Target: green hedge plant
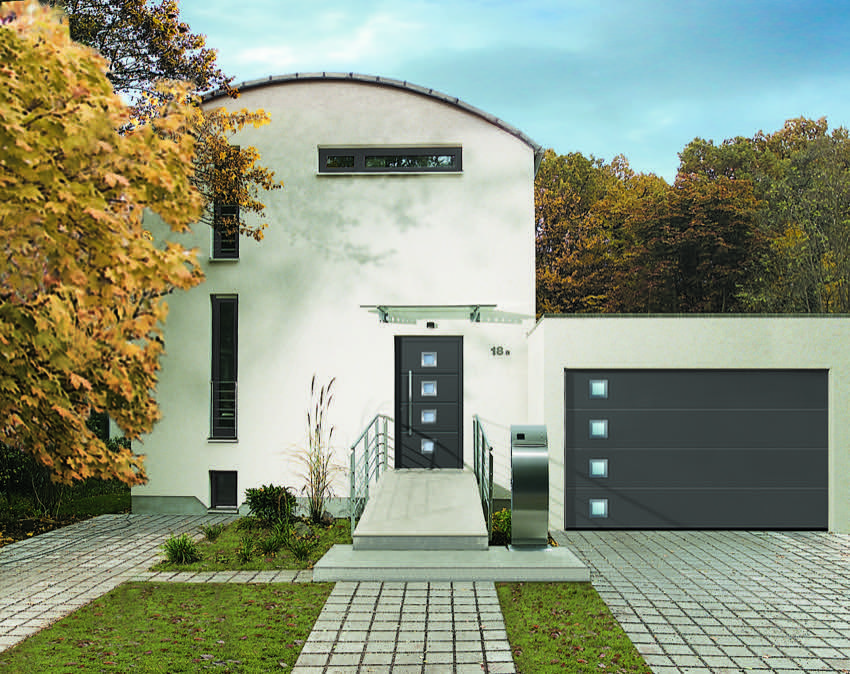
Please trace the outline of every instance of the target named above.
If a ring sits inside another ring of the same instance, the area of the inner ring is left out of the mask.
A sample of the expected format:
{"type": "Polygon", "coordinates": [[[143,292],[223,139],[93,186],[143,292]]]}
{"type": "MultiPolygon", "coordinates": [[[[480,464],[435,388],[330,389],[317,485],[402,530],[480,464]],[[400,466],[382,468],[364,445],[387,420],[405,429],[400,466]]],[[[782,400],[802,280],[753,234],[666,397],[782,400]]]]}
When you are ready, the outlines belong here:
{"type": "Polygon", "coordinates": [[[205,537],[205,539],[211,542],[216,541],[224,530],[224,525],[220,523],[210,525],[202,525],[200,528],[205,537]]]}
{"type": "Polygon", "coordinates": [[[266,525],[271,525],[277,522],[288,522],[292,519],[296,501],[295,497],[286,487],[269,484],[256,488],[246,489],[246,502],[249,507],[251,515],[255,517],[266,525]]]}
{"type": "Polygon", "coordinates": [[[504,508],[492,515],[492,526],[491,545],[508,545],[511,541],[511,510],[504,508]]]}
{"type": "Polygon", "coordinates": [[[177,536],[173,535],[169,537],[161,547],[162,547],[168,562],[179,564],[189,564],[200,560],[201,556],[196,543],[186,532],[177,536]]]}

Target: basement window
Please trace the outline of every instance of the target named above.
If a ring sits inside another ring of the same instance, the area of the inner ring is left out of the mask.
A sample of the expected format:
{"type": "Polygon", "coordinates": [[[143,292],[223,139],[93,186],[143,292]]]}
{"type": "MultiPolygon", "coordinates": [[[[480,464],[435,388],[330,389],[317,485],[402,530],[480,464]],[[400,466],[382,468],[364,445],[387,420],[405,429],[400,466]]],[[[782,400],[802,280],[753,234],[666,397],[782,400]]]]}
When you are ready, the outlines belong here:
{"type": "Polygon", "coordinates": [[[462,148],[458,146],[446,147],[357,147],[319,148],[319,173],[379,173],[462,172],[462,148]]]}

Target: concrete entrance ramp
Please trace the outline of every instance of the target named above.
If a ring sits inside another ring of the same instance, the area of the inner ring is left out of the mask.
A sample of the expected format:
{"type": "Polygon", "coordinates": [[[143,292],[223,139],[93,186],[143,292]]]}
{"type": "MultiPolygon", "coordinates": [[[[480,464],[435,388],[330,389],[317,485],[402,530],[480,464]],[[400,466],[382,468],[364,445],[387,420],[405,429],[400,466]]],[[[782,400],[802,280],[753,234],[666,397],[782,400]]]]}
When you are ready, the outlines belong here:
{"type": "Polygon", "coordinates": [[[368,503],[352,537],[353,545],[335,545],[314,567],[313,578],[317,581],[369,580],[376,581],[590,581],[589,570],[568,548],[562,547],[534,550],[510,550],[504,546],[488,547],[488,538],[474,474],[469,471],[450,469],[410,469],[386,471],[372,490],[368,503]]]}

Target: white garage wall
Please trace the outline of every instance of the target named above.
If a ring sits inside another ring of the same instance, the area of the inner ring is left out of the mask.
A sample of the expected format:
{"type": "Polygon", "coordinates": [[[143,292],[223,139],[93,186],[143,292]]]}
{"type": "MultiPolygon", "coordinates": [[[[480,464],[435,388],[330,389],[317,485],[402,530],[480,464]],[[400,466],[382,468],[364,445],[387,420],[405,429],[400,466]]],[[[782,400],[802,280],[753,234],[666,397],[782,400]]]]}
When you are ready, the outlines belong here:
{"type": "Polygon", "coordinates": [[[529,367],[529,419],[545,419],[549,439],[550,503],[549,524],[552,529],[564,529],[564,369],[825,369],[829,371],[829,502],[828,525],[831,532],[850,533],[850,355],[847,346],[850,335],[850,317],[828,316],[625,316],[574,315],[570,316],[544,316],[529,336],[529,351],[542,366],[529,367]]]}

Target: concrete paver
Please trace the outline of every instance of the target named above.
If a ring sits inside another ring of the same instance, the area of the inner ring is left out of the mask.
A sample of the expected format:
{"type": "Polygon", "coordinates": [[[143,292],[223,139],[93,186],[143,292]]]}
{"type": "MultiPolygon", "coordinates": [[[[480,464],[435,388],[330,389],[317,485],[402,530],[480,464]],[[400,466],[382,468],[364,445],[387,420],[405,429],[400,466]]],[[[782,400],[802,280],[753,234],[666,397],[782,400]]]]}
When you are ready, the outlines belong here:
{"type": "Polygon", "coordinates": [[[158,561],[159,546],[172,534],[188,533],[199,539],[199,526],[213,522],[229,522],[235,517],[215,515],[206,516],[121,514],[100,516],[0,548],[0,651],[12,646],[107,592],[158,561]]]}
{"type": "Polygon", "coordinates": [[[807,532],[688,531],[570,531],[551,534],[561,545],[568,545],[591,570],[591,582],[655,674],[711,674],[731,672],[850,672],[850,535],[807,532]]]}
{"type": "Polygon", "coordinates": [[[494,582],[383,582],[347,581],[336,583],[293,670],[292,674],[329,674],[336,671],[355,673],[412,672],[419,674],[431,672],[499,672],[516,673],[494,582]]]}

